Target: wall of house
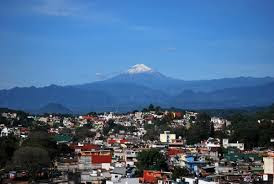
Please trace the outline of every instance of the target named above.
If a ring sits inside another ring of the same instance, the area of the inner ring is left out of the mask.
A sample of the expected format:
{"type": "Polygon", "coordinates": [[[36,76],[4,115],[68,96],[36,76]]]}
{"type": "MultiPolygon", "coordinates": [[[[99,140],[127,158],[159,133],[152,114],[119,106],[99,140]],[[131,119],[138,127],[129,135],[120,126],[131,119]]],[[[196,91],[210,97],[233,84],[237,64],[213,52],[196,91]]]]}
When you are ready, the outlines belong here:
{"type": "MultiPolygon", "coordinates": [[[[184,178],[186,183],[187,182],[190,184],[195,184],[196,179],[190,178],[184,178]]],[[[210,182],[202,180],[198,180],[198,184],[218,184],[215,182],[210,182]]]]}
{"type": "Polygon", "coordinates": [[[163,133],[165,134],[160,134],[160,141],[163,143],[169,143],[167,142],[171,143],[173,139],[174,141],[176,138],[176,134],[163,133]]]}
{"type": "Polygon", "coordinates": [[[264,164],[264,173],[267,174],[274,174],[274,157],[265,157],[263,158],[264,164]]]}

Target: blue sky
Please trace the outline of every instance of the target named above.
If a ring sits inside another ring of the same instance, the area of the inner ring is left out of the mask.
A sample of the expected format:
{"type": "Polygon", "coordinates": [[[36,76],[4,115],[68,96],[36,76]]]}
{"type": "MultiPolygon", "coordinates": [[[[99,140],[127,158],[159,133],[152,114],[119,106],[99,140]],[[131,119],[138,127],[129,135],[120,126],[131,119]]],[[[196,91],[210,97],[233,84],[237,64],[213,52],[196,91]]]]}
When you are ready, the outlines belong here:
{"type": "Polygon", "coordinates": [[[143,63],[154,69],[172,77],[188,80],[211,79],[229,77],[248,76],[261,77],[274,75],[274,1],[270,0],[173,0],[140,0],[136,1],[122,0],[32,0],[25,1],[19,0],[0,1],[0,89],[18,86],[43,86],[51,84],[62,85],[86,83],[98,80],[105,76],[110,76],[126,70],[131,66],[138,63],[143,63]]]}

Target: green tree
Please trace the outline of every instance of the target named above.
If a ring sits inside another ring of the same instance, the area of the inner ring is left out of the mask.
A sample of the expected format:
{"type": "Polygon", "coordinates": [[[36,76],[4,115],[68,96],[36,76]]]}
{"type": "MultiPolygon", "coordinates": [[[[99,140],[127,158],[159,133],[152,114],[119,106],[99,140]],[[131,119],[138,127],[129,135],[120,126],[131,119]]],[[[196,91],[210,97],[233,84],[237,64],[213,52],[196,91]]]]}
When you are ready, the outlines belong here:
{"type": "Polygon", "coordinates": [[[178,178],[187,177],[192,176],[191,172],[186,168],[185,167],[181,168],[183,167],[175,167],[172,173],[172,177],[174,180],[178,178]]]}
{"type": "Polygon", "coordinates": [[[88,122],[88,123],[83,125],[83,127],[87,128],[85,129],[90,129],[94,128],[93,123],[92,122],[88,122]]]}
{"type": "Polygon", "coordinates": [[[19,146],[19,141],[15,136],[11,135],[10,135],[6,137],[0,137],[0,168],[4,167],[9,160],[10,162],[12,157],[14,153],[14,152],[19,146]]]}
{"type": "Polygon", "coordinates": [[[72,134],[72,132],[70,128],[67,128],[65,127],[60,130],[60,134],[70,134],[68,135],[72,134]]]}
{"type": "Polygon", "coordinates": [[[160,106],[156,106],[155,109],[156,112],[159,113],[161,112],[161,107],[160,106]]]}
{"type": "Polygon", "coordinates": [[[46,124],[43,122],[42,122],[37,121],[33,123],[33,127],[31,127],[31,130],[34,132],[41,131],[46,132],[49,130],[50,126],[47,124],[46,124]]]}
{"type": "Polygon", "coordinates": [[[202,112],[203,113],[199,113],[197,117],[197,121],[202,122],[206,122],[207,123],[211,121],[211,117],[206,113],[202,112]]]}
{"type": "Polygon", "coordinates": [[[159,140],[159,137],[160,133],[161,133],[159,129],[153,127],[152,129],[147,129],[147,131],[143,138],[145,140],[151,140],[149,141],[159,140]]]}
{"type": "Polygon", "coordinates": [[[22,147],[15,151],[14,155],[12,160],[14,165],[19,168],[27,170],[32,180],[36,180],[38,173],[44,168],[46,168],[50,166],[50,158],[47,151],[42,148],[35,147],[31,147],[27,146],[28,147],[22,147]]]}
{"type": "Polygon", "coordinates": [[[250,149],[257,146],[258,144],[259,134],[259,130],[256,122],[252,122],[248,120],[247,121],[243,121],[233,122],[233,123],[230,130],[231,130],[232,133],[230,137],[230,140],[234,142],[238,141],[243,143],[245,144],[245,148],[250,149]]]}
{"type": "Polygon", "coordinates": [[[10,123],[7,118],[0,115],[0,120],[1,124],[5,124],[4,125],[9,127],[10,125],[10,123]]]}
{"type": "Polygon", "coordinates": [[[150,111],[146,108],[145,108],[141,111],[143,112],[147,112],[150,111]]]}
{"type": "Polygon", "coordinates": [[[92,116],[97,116],[97,113],[95,112],[90,112],[86,114],[92,116]]]}
{"type": "Polygon", "coordinates": [[[150,104],[148,108],[148,111],[154,111],[155,109],[153,104],[150,104]]]}
{"type": "Polygon", "coordinates": [[[110,121],[109,119],[103,128],[103,135],[106,135],[110,132],[109,131],[113,129],[115,125],[114,120],[110,119],[110,121]]]}
{"type": "Polygon", "coordinates": [[[176,128],[171,130],[171,134],[172,133],[176,134],[177,137],[185,138],[186,137],[186,133],[187,131],[185,127],[181,126],[180,127],[176,127],[176,128]]]}
{"type": "Polygon", "coordinates": [[[186,130],[186,135],[187,143],[189,144],[193,144],[200,143],[200,141],[208,139],[210,135],[210,123],[206,121],[205,122],[201,121],[203,122],[197,122],[191,125],[191,126],[187,132],[186,130]]]}
{"type": "Polygon", "coordinates": [[[88,128],[84,127],[80,127],[75,130],[75,135],[74,139],[77,141],[81,141],[87,138],[90,138],[95,137],[96,133],[95,132],[91,132],[88,128]]]}
{"type": "Polygon", "coordinates": [[[29,136],[22,144],[23,147],[35,147],[42,148],[47,151],[51,159],[53,159],[56,157],[57,151],[57,146],[56,141],[53,140],[53,139],[47,132],[43,131],[32,131],[29,136]]]}
{"type": "Polygon", "coordinates": [[[143,170],[167,170],[167,165],[165,156],[157,149],[152,149],[148,150],[144,150],[137,155],[137,161],[138,159],[137,166],[136,164],[139,173],[143,173],[143,170]]]}
{"type": "Polygon", "coordinates": [[[259,136],[258,144],[259,146],[268,147],[272,145],[270,141],[274,136],[274,125],[271,121],[267,120],[266,121],[262,121],[258,126],[259,136]]]}
{"type": "Polygon", "coordinates": [[[59,144],[57,146],[57,152],[58,156],[62,156],[67,155],[74,153],[74,150],[70,148],[67,144],[63,143],[59,144]]]}

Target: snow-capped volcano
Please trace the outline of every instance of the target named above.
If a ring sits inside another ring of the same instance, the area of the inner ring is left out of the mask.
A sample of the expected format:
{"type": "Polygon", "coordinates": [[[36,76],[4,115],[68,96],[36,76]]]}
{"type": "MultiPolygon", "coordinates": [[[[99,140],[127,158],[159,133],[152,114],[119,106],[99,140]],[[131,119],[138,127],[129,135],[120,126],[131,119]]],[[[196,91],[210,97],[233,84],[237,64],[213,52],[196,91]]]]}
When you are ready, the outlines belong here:
{"type": "Polygon", "coordinates": [[[155,89],[162,89],[163,85],[161,84],[166,84],[170,85],[174,79],[172,79],[162,74],[143,64],[136,64],[130,68],[125,72],[104,81],[107,82],[124,83],[129,84],[133,84],[148,87],[155,89]]]}
{"type": "Polygon", "coordinates": [[[152,72],[153,70],[147,66],[143,64],[137,64],[133,66],[127,71],[127,73],[132,74],[144,73],[148,72],[152,72]]]}

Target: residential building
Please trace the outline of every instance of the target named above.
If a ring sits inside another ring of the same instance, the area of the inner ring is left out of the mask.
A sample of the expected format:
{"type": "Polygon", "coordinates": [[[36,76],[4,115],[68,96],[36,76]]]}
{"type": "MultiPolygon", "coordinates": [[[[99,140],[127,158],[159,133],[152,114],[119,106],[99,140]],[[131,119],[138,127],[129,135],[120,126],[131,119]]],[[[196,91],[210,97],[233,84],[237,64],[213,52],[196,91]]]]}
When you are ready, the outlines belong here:
{"type": "Polygon", "coordinates": [[[176,141],[176,134],[171,134],[170,131],[164,131],[164,133],[162,134],[160,134],[160,142],[163,143],[172,143],[175,139],[176,141]]]}

